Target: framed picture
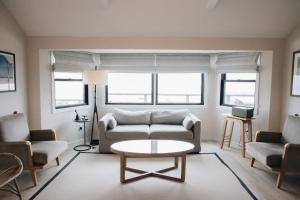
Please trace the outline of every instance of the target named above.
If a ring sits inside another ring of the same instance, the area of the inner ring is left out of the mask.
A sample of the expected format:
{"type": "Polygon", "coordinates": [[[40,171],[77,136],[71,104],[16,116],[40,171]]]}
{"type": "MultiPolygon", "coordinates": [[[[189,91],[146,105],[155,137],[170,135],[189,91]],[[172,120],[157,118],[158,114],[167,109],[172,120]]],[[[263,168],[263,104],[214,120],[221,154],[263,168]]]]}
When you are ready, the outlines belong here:
{"type": "Polygon", "coordinates": [[[9,92],[16,91],[16,80],[15,61],[15,54],[7,52],[1,51],[0,52],[0,92],[9,92]]]}

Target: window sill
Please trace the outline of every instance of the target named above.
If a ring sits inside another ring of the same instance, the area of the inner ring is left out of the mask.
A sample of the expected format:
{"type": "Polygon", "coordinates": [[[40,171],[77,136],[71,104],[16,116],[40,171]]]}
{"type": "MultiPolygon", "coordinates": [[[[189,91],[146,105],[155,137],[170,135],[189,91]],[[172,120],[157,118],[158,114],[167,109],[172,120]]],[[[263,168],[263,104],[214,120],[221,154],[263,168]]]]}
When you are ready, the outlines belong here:
{"type": "Polygon", "coordinates": [[[79,110],[87,109],[91,107],[91,105],[78,105],[80,106],[76,106],[61,108],[57,108],[53,107],[52,112],[53,114],[58,113],[68,112],[72,111],[79,110]]]}

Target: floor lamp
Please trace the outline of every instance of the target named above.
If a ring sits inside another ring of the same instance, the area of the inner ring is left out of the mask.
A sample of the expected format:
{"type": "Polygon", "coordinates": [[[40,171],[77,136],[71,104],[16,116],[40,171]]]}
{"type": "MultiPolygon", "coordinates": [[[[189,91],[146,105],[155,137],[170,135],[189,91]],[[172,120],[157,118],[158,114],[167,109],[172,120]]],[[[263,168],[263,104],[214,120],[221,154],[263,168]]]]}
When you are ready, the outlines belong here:
{"type": "Polygon", "coordinates": [[[101,86],[106,85],[107,81],[107,75],[105,71],[103,70],[97,70],[97,67],[95,67],[95,70],[88,70],[83,72],[83,83],[89,85],[94,85],[94,106],[92,124],[91,139],[90,144],[92,145],[96,145],[97,143],[97,142],[93,140],[94,130],[94,122],[96,118],[96,125],[98,121],[99,120],[97,106],[96,98],[97,94],[97,85],[101,86]]]}

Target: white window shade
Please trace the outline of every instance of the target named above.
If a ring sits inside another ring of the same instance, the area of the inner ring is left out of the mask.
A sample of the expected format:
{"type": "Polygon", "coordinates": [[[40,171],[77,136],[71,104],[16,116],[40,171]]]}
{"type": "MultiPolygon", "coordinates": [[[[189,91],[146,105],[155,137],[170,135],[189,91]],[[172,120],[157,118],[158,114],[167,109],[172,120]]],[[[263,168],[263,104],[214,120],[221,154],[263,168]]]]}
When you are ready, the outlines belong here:
{"type": "Polygon", "coordinates": [[[60,72],[84,72],[82,71],[94,69],[95,65],[94,58],[92,54],[78,52],[62,51],[53,51],[54,62],[52,66],[53,66],[53,71],[60,72]]]}
{"type": "Polygon", "coordinates": [[[155,60],[153,55],[151,54],[100,54],[100,64],[102,69],[109,70],[119,70],[123,71],[123,70],[127,71],[138,70],[146,71],[151,70],[155,63],[154,62],[155,60]]]}
{"type": "Polygon", "coordinates": [[[191,72],[208,71],[210,66],[210,55],[194,54],[195,55],[190,54],[184,55],[174,55],[170,54],[168,55],[157,55],[156,60],[157,67],[157,71],[176,71],[191,72]]]}
{"type": "Polygon", "coordinates": [[[258,52],[239,52],[235,53],[228,53],[218,54],[216,58],[215,63],[212,63],[212,67],[215,68],[216,71],[220,73],[237,72],[257,72],[258,70],[258,60],[260,53],[258,52]]]}

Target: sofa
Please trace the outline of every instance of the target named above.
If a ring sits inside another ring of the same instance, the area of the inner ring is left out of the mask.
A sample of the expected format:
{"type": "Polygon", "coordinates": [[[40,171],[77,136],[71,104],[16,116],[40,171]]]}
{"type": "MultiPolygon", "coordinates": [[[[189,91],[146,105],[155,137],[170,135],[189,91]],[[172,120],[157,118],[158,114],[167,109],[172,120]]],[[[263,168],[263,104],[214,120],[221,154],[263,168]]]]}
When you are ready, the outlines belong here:
{"type": "Polygon", "coordinates": [[[256,133],[255,142],[248,143],[246,146],[247,152],[252,158],[251,163],[251,167],[253,167],[255,160],[261,163],[271,170],[278,172],[278,176],[276,186],[280,188],[283,178],[285,174],[290,172],[295,173],[300,173],[300,117],[289,115],[285,123],[284,128],[282,132],[263,131],[259,131],[256,133]]]}
{"type": "Polygon", "coordinates": [[[119,109],[114,109],[112,113],[105,114],[98,122],[99,132],[99,149],[100,153],[110,153],[110,147],[113,143],[125,140],[135,140],[139,139],[143,140],[148,139],[168,139],[186,141],[194,144],[195,146],[193,152],[198,153],[201,149],[200,143],[201,121],[187,110],[157,110],[131,111],[119,109]]]}

